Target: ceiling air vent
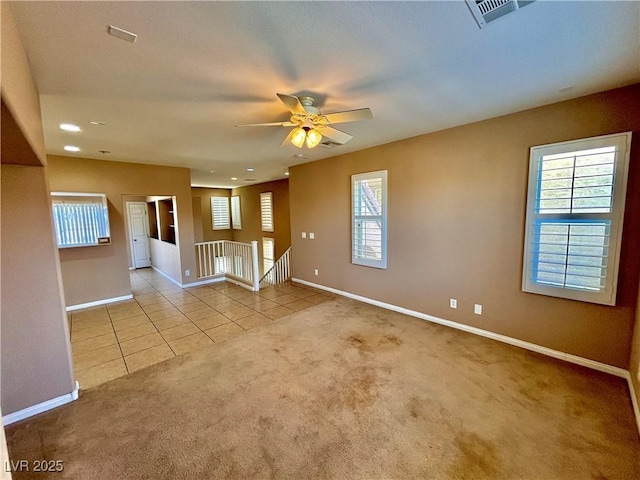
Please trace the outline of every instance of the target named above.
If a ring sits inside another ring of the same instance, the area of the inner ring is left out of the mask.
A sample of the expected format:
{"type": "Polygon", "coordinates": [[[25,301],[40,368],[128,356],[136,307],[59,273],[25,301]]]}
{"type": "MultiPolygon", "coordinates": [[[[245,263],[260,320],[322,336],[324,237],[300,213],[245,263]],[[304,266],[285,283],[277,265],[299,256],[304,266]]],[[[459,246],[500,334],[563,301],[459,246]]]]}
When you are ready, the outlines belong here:
{"type": "Polygon", "coordinates": [[[319,146],[330,149],[341,145],[340,143],[334,142],[329,140],[325,140],[320,143],[319,146]]]}
{"type": "Polygon", "coordinates": [[[470,9],[480,28],[483,28],[487,25],[500,18],[534,2],[536,0],[465,0],[470,9]]]}

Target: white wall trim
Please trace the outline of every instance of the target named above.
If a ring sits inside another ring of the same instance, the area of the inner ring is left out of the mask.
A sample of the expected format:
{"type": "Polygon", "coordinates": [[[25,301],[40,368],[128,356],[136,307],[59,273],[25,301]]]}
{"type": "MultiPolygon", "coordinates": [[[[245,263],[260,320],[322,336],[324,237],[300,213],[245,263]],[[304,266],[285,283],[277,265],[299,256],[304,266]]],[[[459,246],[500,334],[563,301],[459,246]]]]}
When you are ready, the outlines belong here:
{"type": "Polygon", "coordinates": [[[505,343],[599,371],[626,379],[629,387],[629,391],[638,428],[640,435],[640,409],[630,372],[624,369],[582,357],[535,344],[489,331],[415,311],[333,288],[292,277],[292,281],[343,296],[386,309],[418,318],[505,343]]]}
{"type": "Polygon", "coordinates": [[[10,414],[3,416],[3,424],[6,426],[16,422],[44,412],[71,402],[78,399],[79,384],[76,380],[75,385],[75,389],[71,392],[26,408],[10,414]]]}
{"type": "Polygon", "coordinates": [[[87,308],[107,304],[121,301],[128,300],[133,298],[133,294],[125,295],[124,296],[109,298],[86,303],[67,306],[66,309],[67,312],[87,308]]]}
{"type": "Polygon", "coordinates": [[[628,383],[631,399],[638,429],[640,435],[640,409],[630,372],[624,369],[589,359],[528,342],[471,326],[433,316],[376,300],[296,278],[292,278],[292,281],[323,290],[400,313],[474,334],[495,340],[579,365],[626,379],[628,383]]]}
{"type": "Polygon", "coordinates": [[[632,377],[630,372],[626,372],[626,376],[627,380],[633,408],[639,433],[640,435],[640,406],[638,403],[638,398],[636,394],[635,387],[633,382],[632,377]]]}
{"type": "Polygon", "coordinates": [[[624,369],[582,357],[549,348],[475,327],[426,314],[383,302],[364,297],[310,282],[292,277],[292,281],[344,296],[383,308],[464,331],[536,352],[555,358],[563,360],[590,368],[624,378],[628,377],[628,371],[624,369]]]}
{"type": "Polygon", "coordinates": [[[151,269],[152,267],[155,271],[175,284],[180,287],[183,288],[183,284],[174,279],[164,272],[155,267],[156,266],[151,265],[151,269]]]}
{"type": "Polygon", "coordinates": [[[242,282],[228,276],[225,276],[225,280],[231,283],[251,291],[255,291],[254,290],[253,286],[242,282]]]}
{"type": "Polygon", "coordinates": [[[193,287],[198,286],[215,283],[220,283],[225,281],[225,277],[223,274],[222,276],[211,278],[207,280],[199,281],[198,281],[191,283],[183,284],[182,287],[185,288],[189,288],[193,287]]]}

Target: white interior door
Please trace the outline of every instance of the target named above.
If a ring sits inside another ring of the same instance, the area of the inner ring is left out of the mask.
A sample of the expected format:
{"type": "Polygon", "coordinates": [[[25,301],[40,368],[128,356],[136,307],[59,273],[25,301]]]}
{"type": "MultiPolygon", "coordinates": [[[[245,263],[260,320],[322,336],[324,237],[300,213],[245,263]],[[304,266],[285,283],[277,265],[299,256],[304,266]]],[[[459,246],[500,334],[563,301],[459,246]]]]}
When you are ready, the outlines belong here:
{"type": "Polygon", "coordinates": [[[138,268],[149,267],[151,263],[150,255],[149,238],[148,234],[149,230],[147,208],[147,204],[143,202],[127,202],[127,206],[129,223],[129,233],[133,268],[138,268]]]}

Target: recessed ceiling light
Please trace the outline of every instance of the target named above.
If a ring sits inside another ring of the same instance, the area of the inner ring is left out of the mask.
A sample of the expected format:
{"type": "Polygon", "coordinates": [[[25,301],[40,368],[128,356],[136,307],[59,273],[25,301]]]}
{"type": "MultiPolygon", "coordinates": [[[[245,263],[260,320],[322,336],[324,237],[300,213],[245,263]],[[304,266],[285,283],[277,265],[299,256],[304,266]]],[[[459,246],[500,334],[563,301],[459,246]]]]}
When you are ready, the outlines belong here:
{"type": "Polygon", "coordinates": [[[97,121],[90,121],[89,123],[92,125],[102,126],[107,125],[103,122],[97,121]]]}
{"type": "Polygon", "coordinates": [[[59,125],[60,129],[65,131],[72,132],[77,132],[82,131],[80,127],[74,124],[64,123],[63,123],[59,125]]]}
{"type": "Polygon", "coordinates": [[[239,178],[235,177],[231,177],[231,180],[235,181],[236,180],[239,178]]]}
{"type": "Polygon", "coordinates": [[[302,159],[308,159],[308,157],[307,157],[303,154],[298,153],[300,154],[295,154],[294,157],[302,159]]]}
{"type": "Polygon", "coordinates": [[[287,176],[289,176],[289,172],[287,172],[283,173],[287,176]]]}
{"type": "Polygon", "coordinates": [[[108,34],[131,43],[135,43],[137,39],[137,34],[128,31],[118,27],[109,24],[108,29],[108,34]]]}
{"type": "Polygon", "coordinates": [[[215,173],[215,170],[211,170],[210,173],[215,173]]]}
{"type": "Polygon", "coordinates": [[[246,168],[246,171],[249,172],[254,172],[254,168],[246,168]]]}
{"type": "Polygon", "coordinates": [[[80,150],[80,148],[76,146],[70,145],[66,145],[65,147],[64,145],[64,150],[70,152],[79,152],[80,150]]]}

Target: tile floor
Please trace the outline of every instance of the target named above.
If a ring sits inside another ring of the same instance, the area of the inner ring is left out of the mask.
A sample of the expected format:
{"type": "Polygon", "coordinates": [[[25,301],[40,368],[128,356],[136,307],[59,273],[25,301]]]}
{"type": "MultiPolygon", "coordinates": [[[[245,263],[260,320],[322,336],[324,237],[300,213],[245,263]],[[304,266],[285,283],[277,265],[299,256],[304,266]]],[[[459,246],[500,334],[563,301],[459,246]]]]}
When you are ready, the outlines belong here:
{"type": "Polygon", "coordinates": [[[287,315],[333,298],[332,294],[298,284],[289,283],[263,289],[256,293],[227,282],[183,289],[149,268],[130,271],[133,299],[121,302],[70,312],[69,317],[75,376],[83,390],[181,354],[218,343],[241,334],[254,327],[274,321],[287,315]]]}

